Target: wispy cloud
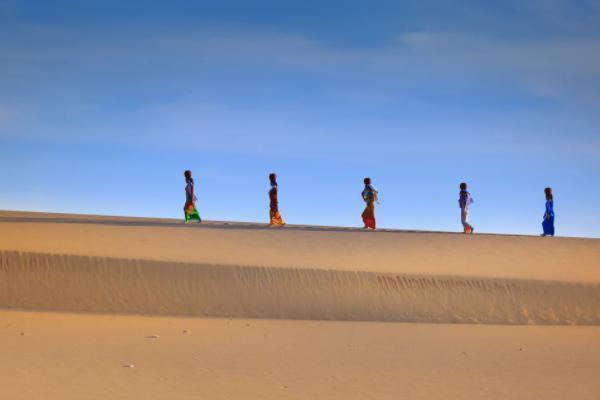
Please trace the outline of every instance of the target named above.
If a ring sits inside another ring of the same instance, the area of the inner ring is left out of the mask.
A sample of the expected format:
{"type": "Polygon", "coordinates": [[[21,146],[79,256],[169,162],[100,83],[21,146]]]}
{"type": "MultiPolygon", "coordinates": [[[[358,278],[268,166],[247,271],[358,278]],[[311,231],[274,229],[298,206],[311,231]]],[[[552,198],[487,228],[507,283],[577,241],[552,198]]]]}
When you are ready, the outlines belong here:
{"type": "Polygon", "coordinates": [[[65,28],[31,28],[14,40],[0,42],[1,103],[12,105],[0,112],[0,137],[53,138],[131,143],[140,141],[156,145],[189,143],[200,148],[249,152],[264,152],[264,143],[281,142],[281,152],[323,155],[330,151],[361,152],[355,142],[367,134],[383,152],[410,137],[413,148],[427,147],[439,130],[453,132],[450,139],[441,139],[444,145],[459,147],[466,141],[477,142],[480,135],[514,138],[533,137],[533,143],[542,129],[558,137],[562,131],[544,121],[569,120],[582,142],[595,135],[600,101],[600,36],[548,36],[520,40],[487,35],[470,35],[463,32],[418,31],[398,33],[387,42],[369,46],[342,46],[299,35],[259,32],[250,28],[211,27],[180,33],[155,32],[146,34],[85,32],[79,36],[65,28]],[[520,121],[507,124],[507,115],[520,121]]]}
{"type": "Polygon", "coordinates": [[[155,84],[160,85],[170,78],[176,79],[178,74],[188,76],[195,73],[199,80],[203,73],[210,74],[223,69],[234,76],[257,71],[294,74],[308,73],[330,78],[367,80],[372,79],[401,83],[409,79],[438,80],[454,78],[445,85],[463,84],[478,77],[489,80],[491,84],[499,82],[517,85],[535,81],[534,87],[558,86],[551,92],[557,95],[561,88],[567,91],[578,86],[583,89],[597,82],[600,75],[600,37],[555,37],[520,40],[474,36],[449,32],[404,32],[387,44],[365,48],[350,48],[327,45],[306,37],[275,34],[261,34],[239,30],[220,35],[209,30],[175,35],[156,34],[131,37],[72,37],[73,32],[39,31],[25,42],[7,41],[0,45],[1,72],[17,79],[19,75],[36,79],[51,79],[52,74],[59,84],[74,77],[102,81],[103,77],[117,78],[122,77],[142,80],[162,77],[155,84]]]}

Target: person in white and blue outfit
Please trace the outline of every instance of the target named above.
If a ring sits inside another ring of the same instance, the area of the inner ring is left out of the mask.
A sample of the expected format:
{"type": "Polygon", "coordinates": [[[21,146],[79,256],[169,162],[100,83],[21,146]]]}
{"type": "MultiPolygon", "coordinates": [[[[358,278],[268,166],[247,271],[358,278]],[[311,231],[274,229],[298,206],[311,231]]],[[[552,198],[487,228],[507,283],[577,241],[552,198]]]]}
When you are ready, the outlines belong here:
{"type": "Polygon", "coordinates": [[[468,234],[472,234],[474,229],[472,225],[470,225],[469,221],[469,209],[470,205],[474,202],[470,194],[467,190],[467,184],[463,182],[459,185],[461,190],[459,194],[459,206],[461,210],[461,222],[463,226],[463,233],[468,234]]]}

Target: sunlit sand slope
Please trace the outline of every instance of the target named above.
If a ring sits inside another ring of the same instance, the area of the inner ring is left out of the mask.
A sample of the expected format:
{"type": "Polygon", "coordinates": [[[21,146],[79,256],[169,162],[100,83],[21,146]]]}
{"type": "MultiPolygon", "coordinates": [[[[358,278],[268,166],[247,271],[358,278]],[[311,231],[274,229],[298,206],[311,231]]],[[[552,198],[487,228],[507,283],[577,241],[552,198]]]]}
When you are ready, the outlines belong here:
{"type": "Polygon", "coordinates": [[[274,230],[260,225],[213,223],[189,226],[167,220],[4,213],[0,215],[0,307],[54,310],[254,318],[483,323],[506,324],[600,324],[600,240],[486,235],[467,237],[459,234],[410,232],[363,232],[349,229],[297,227],[274,230]]]}
{"type": "Polygon", "coordinates": [[[485,400],[598,400],[600,392],[600,327],[479,325],[473,324],[408,324],[361,322],[183,318],[160,316],[153,317],[106,314],[74,314],[10,311],[0,310],[0,399],[15,400],[165,400],[271,400],[363,400],[368,399],[485,400]]]}
{"type": "Polygon", "coordinates": [[[600,324],[600,285],[591,283],[556,282],[514,279],[425,276],[355,271],[192,264],[156,261],[24,253],[0,252],[0,306],[32,309],[232,317],[337,320],[445,322],[512,324],[600,324]]]}

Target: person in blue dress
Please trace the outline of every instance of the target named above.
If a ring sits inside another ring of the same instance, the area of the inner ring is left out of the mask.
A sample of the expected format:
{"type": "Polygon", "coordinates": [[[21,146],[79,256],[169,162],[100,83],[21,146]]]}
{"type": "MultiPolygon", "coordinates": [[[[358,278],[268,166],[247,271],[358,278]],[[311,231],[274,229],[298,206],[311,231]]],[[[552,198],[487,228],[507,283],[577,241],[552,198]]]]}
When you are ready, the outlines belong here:
{"type": "Polygon", "coordinates": [[[555,216],[553,208],[553,195],[552,190],[549,186],[544,190],[546,198],[545,211],[542,224],[543,230],[543,234],[540,236],[554,236],[555,232],[554,223],[555,216]]]}

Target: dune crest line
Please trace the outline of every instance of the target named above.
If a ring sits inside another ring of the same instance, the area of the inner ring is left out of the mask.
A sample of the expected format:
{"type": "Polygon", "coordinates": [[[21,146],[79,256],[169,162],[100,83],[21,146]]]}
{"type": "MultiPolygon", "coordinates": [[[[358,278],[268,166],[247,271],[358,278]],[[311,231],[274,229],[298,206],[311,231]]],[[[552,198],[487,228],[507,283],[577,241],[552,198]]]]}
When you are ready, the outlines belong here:
{"type": "Polygon", "coordinates": [[[9,308],[86,312],[223,317],[442,323],[600,325],[600,284],[492,278],[477,278],[399,274],[336,270],[217,265],[24,252],[0,251],[0,307],[9,308]]]}

